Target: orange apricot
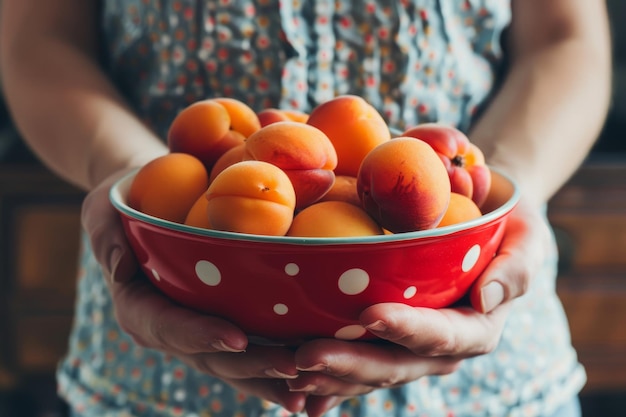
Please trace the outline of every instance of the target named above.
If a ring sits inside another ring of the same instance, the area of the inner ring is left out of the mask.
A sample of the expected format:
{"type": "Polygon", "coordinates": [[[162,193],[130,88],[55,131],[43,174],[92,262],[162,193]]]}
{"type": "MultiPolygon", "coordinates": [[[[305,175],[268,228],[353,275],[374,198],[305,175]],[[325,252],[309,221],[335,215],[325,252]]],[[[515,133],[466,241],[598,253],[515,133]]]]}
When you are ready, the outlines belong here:
{"type": "Polygon", "coordinates": [[[450,195],[450,202],[442,218],[437,227],[442,227],[456,224],[468,221],[480,217],[482,214],[479,208],[471,198],[463,194],[452,192],[450,195]]]}
{"type": "Polygon", "coordinates": [[[264,161],[275,165],[283,170],[289,176],[296,193],[296,209],[300,209],[315,202],[331,188],[335,179],[334,169],[337,163],[337,156],[332,144],[326,135],[318,129],[307,124],[289,121],[282,121],[273,123],[263,127],[248,137],[245,142],[244,160],[255,160],[264,161]]]}
{"type": "Polygon", "coordinates": [[[361,207],[361,203],[357,191],[357,178],[352,176],[342,175],[336,175],[334,183],[328,192],[318,200],[318,202],[327,201],[342,201],[350,203],[359,207],[361,207]]]}
{"type": "Polygon", "coordinates": [[[215,163],[212,168],[210,172],[209,178],[209,182],[212,182],[215,177],[224,169],[229,166],[237,162],[241,162],[243,160],[243,156],[245,148],[245,144],[243,143],[230,149],[223,154],[215,163]]]}
{"type": "Polygon", "coordinates": [[[371,151],[364,159],[357,177],[357,190],[365,210],[384,228],[394,233],[414,231],[433,228],[437,226],[444,214],[450,201],[451,185],[445,166],[437,154],[429,144],[416,138],[398,137],[381,144],[371,151]]]}
{"type": "Polygon", "coordinates": [[[262,128],[270,124],[282,121],[291,121],[280,109],[272,108],[267,108],[258,112],[257,115],[262,128]]]}
{"type": "Polygon", "coordinates": [[[212,99],[207,99],[196,102],[185,108],[175,117],[170,126],[168,133],[168,147],[172,153],[188,153],[201,160],[209,172],[215,162],[225,151],[244,142],[245,136],[240,132],[231,130],[231,117],[227,109],[217,101],[212,99]]]}
{"type": "Polygon", "coordinates": [[[245,137],[249,136],[261,127],[260,122],[255,111],[245,103],[236,99],[225,97],[219,97],[212,100],[222,105],[227,111],[230,117],[230,129],[239,132],[245,137]]]}
{"type": "Polygon", "coordinates": [[[342,201],[325,201],[315,203],[305,208],[296,214],[289,230],[286,236],[303,237],[350,237],[380,235],[384,233],[382,228],[361,208],[349,203],[342,201]]]}
{"type": "Polygon", "coordinates": [[[226,168],[217,175],[206,192],[208,220],[213,229],[234,232],[263,235],[284,235],[289,228],[293,219],[296,199],[294,188],[285,172],[271,163],[260,161],[251,160],[236,163],[226,168]]]}
{"type": "Polygon", "coordinates": [[[363,98],[353,95],[342,95],[316,106],[310,113],[307,123],[318,128],[326,134],[332,143],[336,151],[338,160],[335,175],[347,175],[356,177],[363,158],[376,146],[391,139],[390,131],[386,122],[377,110],[363,98]]]}
{"type": "Polygon", "coordinates": [[[292,121],[296,122],[305,123],[308,121],[309,115],[308,113],[296,110],[290,109],[283,109],[281,110],[286,116],[286,117],[292,121]]]}
{"type": "Polygon", "coordinates": [[[483,214],[488,213],[500,207],[512,197],[515,191],[514,186],[508,179],[497,172],[490,170],[490,178],[491,176],[490,188],[484,202],[480,207],[483,214]]]}
{"type": "Polygon", "coordinates": [[[292,121],[296,122],[305,123],[308,119],[309,115],[307,113],[295,110],[291,110],[272,108],[267,108],[262,110],[257,113],[260,123],[262,127],[276,122],[283,121],[292,121]]]}
{"type": "Polygon", "coordinates": [[[184,221],[184,224],[190,226],[207,229],[211,229],[212,228],[209,221],[207,211],[208,201],[204,192],[196,201],[189,211],[184,221]]]}
{"type": "Polygon", "coordinates": [[[183,223],[187,214],[200,195],[206,191],[208,186],[208,174],[202,162],[194,156],[183,153],[170,153],[157,158],[149,162],[138,170],[132,182],[128,196],[129,206],[146,214],[174,222],[183,223]]]}

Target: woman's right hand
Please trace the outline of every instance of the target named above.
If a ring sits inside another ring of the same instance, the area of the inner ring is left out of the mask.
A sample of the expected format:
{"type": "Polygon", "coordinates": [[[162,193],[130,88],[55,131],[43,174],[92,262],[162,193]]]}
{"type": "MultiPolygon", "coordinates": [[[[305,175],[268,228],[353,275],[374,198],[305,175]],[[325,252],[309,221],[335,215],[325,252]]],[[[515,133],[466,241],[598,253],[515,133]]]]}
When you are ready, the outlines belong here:
{"type": "Polygon", "coordinates": [[[305,403],[305,393],[290,392],[285,380],[297,377],[294,353],[287,348],[249,345],[246,335],[235,325],[220,318],[204,315],[178,305],[161,294],[140,271],[136,260],[127,240],[118,214],[109,200],[109,191],[114,182],[131,170],[123,170],[106,179],[86,196],[82,209],[82,224],[89,236],[95,257],[101,265],[110,290],[117,320],[121,328],[143,347],[155,349],[174,356],[196,369],[216,377],[245,392],[278,404],[293,412],[302,410],[305,403]]]}

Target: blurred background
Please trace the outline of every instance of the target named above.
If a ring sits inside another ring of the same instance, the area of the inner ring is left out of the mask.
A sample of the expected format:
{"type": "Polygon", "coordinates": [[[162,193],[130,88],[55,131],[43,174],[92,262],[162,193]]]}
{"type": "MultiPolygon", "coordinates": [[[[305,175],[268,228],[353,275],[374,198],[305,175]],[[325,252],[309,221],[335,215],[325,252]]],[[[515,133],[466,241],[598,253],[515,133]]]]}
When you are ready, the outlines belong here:
{"type": "MultiPolygon", "coordinates": [[[[72,317],[80,221],[80,203],[84,194],[57,178],[40,164],[20,139],[12,124],[4,104],[0,99],[0,417],[65,417],[65,405],[56,397],[54,376],[55,368],[65,350],[72,317]]],[[[626,331],[623,323],[626,319],[626,26],[623,22],[626,15],[626,1],[609,0],[614,39],[614,89],[613,104],[602,134],[587,161],[549,204],[549,215],[557,234],[561,258],[558,288],[570,321],[573,342],[588,373],[589,381],[582,394],[584,417],[626,415],[626,331]]]]}

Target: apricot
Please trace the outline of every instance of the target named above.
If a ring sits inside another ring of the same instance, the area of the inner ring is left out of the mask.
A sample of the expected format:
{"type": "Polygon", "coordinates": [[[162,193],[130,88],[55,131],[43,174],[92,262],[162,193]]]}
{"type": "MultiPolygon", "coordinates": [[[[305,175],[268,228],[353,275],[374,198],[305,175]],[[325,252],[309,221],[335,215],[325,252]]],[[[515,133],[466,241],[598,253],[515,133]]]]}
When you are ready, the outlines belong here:
{"type": "Polygon", "coordinates": [[[231,119],[230,128],[232,130],[240,133],[246,138],[257,130],[261,128],[261,124],[255,111],[242,101],[236,99],[225,97],[219,97],[212,99],[223,106],[227,111],[231,119]]]}
{"type": "Polygon", "coordinates": [[[353,95],[342,95],[316,106],[310,113],[307,124],[317,127],[327,135],[336,150],[338,160],[335,174],[352,176],[356,177],[363,158],[376,146],[390,140],[391,134],[386,122],[377,110],[363,98],[353,95]]]}
{"type": "Polygon", "coordinates": [[[441,220],[449,204],[451,189],[450,182],[446,168],[437,154],[429,144],[416,138],[397,137],[379,145],[364,158],[357,176],[357,191],[365,209],[383,228],[395,233],[414,231],[434,228],[441,220]]]}
{"type": "Polygon", "coordinates": [[[196,201],[191,208],[188,213],[184,221],[184,224],[190,226],[207,229],[211,229],[212,228],[209,222],[207,209],[208,205],[208,201],[204,192],[196,201]]]}
{"type": "Polygon", "coordinates": [[[276,122],[283,121],[293,121],[302,123],[306,123],[308,119],[309,115],[307,113],[295,110],[280,109],[274,108],[267,108],[262,110],[257,113],[258,118],[262,127],[276,122]]]}
{"type": "Polygon", "coordinates": [[[359,207],[361,207],[361,202],[357,192],[357,178],[352,176],[342,175],[336,175],[334,183],[328,192],[318,200],[318,202],[327,201],[342,201],[350,203],[359,207]]]}
{"type": "Polygon", "coordinates": [[[490,170],[491,184],[489,191],[481,208],[482,213],[485,214],[490,212],[500,207],[510,199],[515,191],[512,183],[505,177],[496,171],[490,170]]]}
{"type": "Polygon", "coordinates": [[[283,121],[270,124],[261,128],[246,139],[243,159],[263,161],[273,164],[282,169],[290,179],[296,194],[296,209],[298,210],[309,205],[318,200],[331,188],[335,180],[334,170],[337,163],[337,156],[332,144],[326,135],[318,129],[307,124],[289,121],[283,121]]]}
{"type": "Polygon", "coordinates": [[[168,133],[168,147],[172,153],[189,153],[202,161],[209,172],[217,159],[229,149],[242,143],[245,139],[244,134],[231,129],[232,120],[227,108],[215,99],[209,99],[196,102],[185,108],[175,117],[170,126],[168,133]]]}
{"type": "Polygon", "coordinates": [[[157,158],[149,162],[138,170],[132,182],[128,195],[128,203],[130,207],[149,215],[174,222],[183,223],[190,209],[199,197],[208,189],[208,174],[204,165],[199,159],[191,155],[183,153],[170,153],[157,158]]]}
{"type": "Polygon", "coordinates": [[[447,209],[437,227],[442,227],[465,222],[480,217],[482,214],[479,208],[473,200],[465,195],[453,192],[450,194],[450,201],[447,209]]]}
{"type": "Polygon", "coordinates": [[[289,230],[286,236],[309,237],[350,237],[380,235],[384,233],[383,229],[361,208],[349,203],[342,201],[325,201],[315,203],[305,208],[296,214],[289,230]]]}
{"type": "Polygon", "coordinates": [[[251,160],[236,163],[226,168],[217,175],[206,192],[208,220],[213,229],[234,232],[262,235],[285,235],[289,228],[293,219],[296,199],[295,191],[287,174],[275,165],[262,161],[251,160]]]}
{"type": "Polygon", "coordinates": [[[295,122],[306,123],[308,120],[310,115],[308,113],[296,110],[290,109],[282,109],[281,112],[287,116],[290,120],[295,122]]]}
{"type": "Polygon", "coordinates": [[[212,182],[215,177],[224,169],[229,166],[235,163],[243,160],[243,156],[245,148],[245,144],[243,143],[232,148],[227,151],[216,161],[211,170],[209,176],[209,182],[212,182]]]}
{"type": "Polygon", "coordinates": [[[491,187],[492,179],[491,171],[486,164],[483,152],[478,146],[473,143],[470,143],[470,150],[466,156],[466,165],[472,179],[474,186],[471,199],[476,203],[479,208],[485,203],[491,187]]]}
{"type": "Polygon", "coordinates": [[[475,144],[471,143],[467,135],[455,127],[437,123],[424,123],[413,127],[404,132],[404,136],[416,137],[428,143],[437,153],[446,167],[450,178],[452,191],[470,197],[479,207],[483,203],[490,188],[490,172],[486,165],[483,153],[475,144]]]}

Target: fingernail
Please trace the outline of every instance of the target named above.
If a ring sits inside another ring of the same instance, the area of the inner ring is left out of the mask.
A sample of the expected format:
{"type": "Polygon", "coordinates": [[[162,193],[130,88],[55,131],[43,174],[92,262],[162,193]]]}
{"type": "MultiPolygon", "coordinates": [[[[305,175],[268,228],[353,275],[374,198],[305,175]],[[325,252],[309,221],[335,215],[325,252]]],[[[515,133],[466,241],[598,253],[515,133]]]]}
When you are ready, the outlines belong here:
{"type": "Polygon", "coordinates": [[[110,251],[109,262],[109,268],[110,274],[109,278],[111,282],[117,282],[116,277],[116,273],[124,254],[123,250],[120,247],[116,246],[110,251]]]}
{"type": "Polygon", "coordinates": [[[385,332],[388,328],[386,324],[381,320],[378,320],[364,327],[368,330],[375,332],[385,332]]]}
{"type": "Polygon", "coordinates": [[[298,377],[298,374],[294,375],[285,373],[280,371],[275,368],[269,368],[264,371],[264,373],[268,376],[273,378],[288,379],[294,379],[298,377]]]}
{"type": "Polygon", "coordinates": [[[485,313],[489,312],[502,303],[504,299],[504,290],[502,285],[499,282],[493,281],[481,288],[481,300],[482,308],[485,313]]]}
{"type": "Polygon", "coordinates": [[[317,390],[317,386],[312,384],[311,384],[306,385],[306,386],[298,388],[299,387],[293,388],[291,387],[288,389],[292,392],[314,392],[317,390]]]}
{"type": "Polygon", "coordinates": [[[241,349],[229,346],[222,340],[216,340],[210,345],[217,350],[227,352],[238,353],[245,352],[245,349],[241,349]]]}
{"type": "Polygon", "coordinates": [[[300,367],[297,367],[297,369],[301,371],[316,372],[324,371],[328,370],[328,366],[324,364],[317,364],[312,366],[304,368],[300,367]]]}

